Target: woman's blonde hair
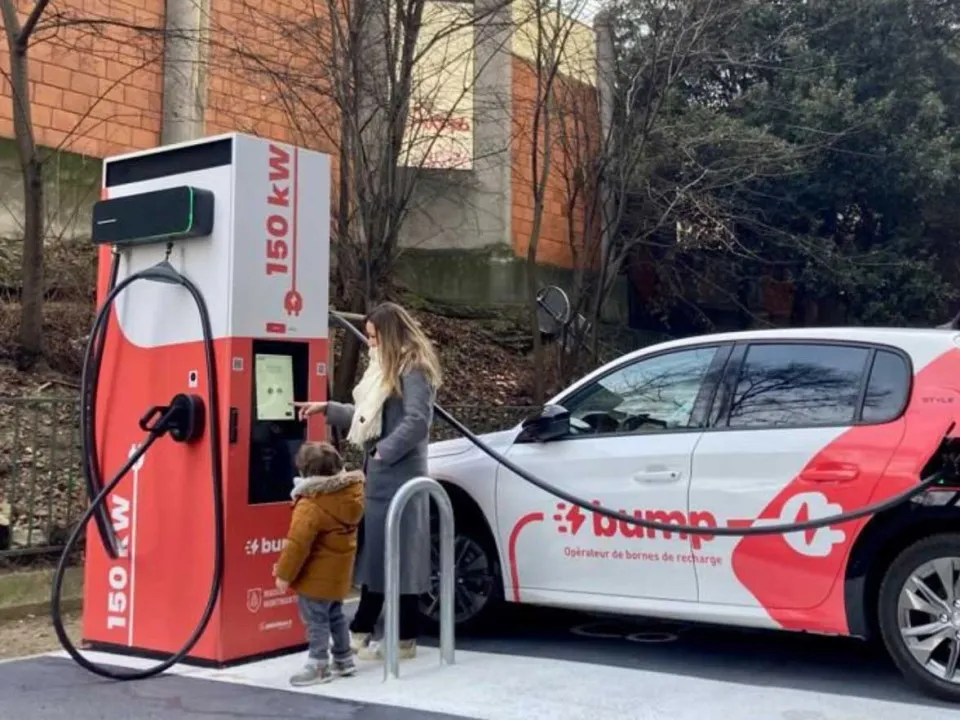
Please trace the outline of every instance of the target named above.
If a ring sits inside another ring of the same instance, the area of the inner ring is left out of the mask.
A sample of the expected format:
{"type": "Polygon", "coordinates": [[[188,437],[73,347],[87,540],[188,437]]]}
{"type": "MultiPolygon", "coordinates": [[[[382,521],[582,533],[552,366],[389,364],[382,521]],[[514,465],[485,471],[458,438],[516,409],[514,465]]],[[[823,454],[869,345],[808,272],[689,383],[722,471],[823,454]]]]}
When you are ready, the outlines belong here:
{"type": "Polygon", "coordinates": [[[424,373],[428,381],[435,389],[440,387],[442,376],[439,360],[432,343],[409,312],[396,303],[385,302],[375,307],[365,318],[376,329],[379,355],[383,373],[391,393],[400,393],[400,374],[413,369],[419,369],[424,373]]]}

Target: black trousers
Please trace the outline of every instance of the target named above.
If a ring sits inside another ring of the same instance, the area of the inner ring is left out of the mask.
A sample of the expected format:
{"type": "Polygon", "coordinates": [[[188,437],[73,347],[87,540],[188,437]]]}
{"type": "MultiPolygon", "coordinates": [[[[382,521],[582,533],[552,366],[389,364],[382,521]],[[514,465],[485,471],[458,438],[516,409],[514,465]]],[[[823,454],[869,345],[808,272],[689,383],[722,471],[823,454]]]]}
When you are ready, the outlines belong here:
{"type": "MultiPolygon", "coordinates": [[[[350,626],[350,631],[356,634],[373,634],[378,620],[383,609],[385,597],[383,593],[370,592],[365,584],[361,589],[361,594],[358,606],[350,626]]],[[[416,640],[419,635],[420,614],[419,607],[419,596],[415,594],[401,594],[399,612],[399,640],[416,640]]]]}

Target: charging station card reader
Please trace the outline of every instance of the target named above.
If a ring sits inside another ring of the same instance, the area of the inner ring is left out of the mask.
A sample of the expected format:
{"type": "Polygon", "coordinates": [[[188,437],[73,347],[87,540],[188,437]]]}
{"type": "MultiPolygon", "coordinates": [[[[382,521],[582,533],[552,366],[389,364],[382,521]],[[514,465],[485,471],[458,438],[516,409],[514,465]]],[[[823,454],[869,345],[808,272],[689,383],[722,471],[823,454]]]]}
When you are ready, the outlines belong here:
{"type": "Polygon", "coordinates": [[[289,501],[296,470],[294,458],[306,436],[306,424],[298,419],[293,402],[306,400],[308,389],[308,348],[306,344],[295,342],[253,340],[254,370],[253,374],[249,485],[248,504],[259,504],[289,501]]]}

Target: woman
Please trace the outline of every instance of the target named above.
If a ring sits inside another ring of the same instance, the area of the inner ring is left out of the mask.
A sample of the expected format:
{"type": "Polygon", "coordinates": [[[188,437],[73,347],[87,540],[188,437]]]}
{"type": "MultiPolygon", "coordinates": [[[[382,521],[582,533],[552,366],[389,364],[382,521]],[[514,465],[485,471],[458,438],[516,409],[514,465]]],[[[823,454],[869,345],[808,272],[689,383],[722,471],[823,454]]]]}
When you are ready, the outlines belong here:
{"type": "MultiPolygon", "coordinates": [[[[364,539],[358,559],[356,580],[361,586],[360,602],[351,625],[351,644],[360,659],[383,659],[380,644],[371,640],[384,603],[386,527],[387,510],[394,495],[406,481],[427,474],[427,447],[433,415],[433,402],[442,379],[439,362],[432,344],[408,312],[395,303],[383,303],[366,317],[365,328],[369,343],[369,365],[353,392],[354,403],[321,402],[299,403],[301,419],[322,411],[330,424],[348,431],[347,440],[364,451],[365,493],[364,539]]],[[[408,504],[400,524],[400,658],[414,658],[419,630],[419,597],[429,589],[430,561],[429,497],[421,495],[408,504]]]]}

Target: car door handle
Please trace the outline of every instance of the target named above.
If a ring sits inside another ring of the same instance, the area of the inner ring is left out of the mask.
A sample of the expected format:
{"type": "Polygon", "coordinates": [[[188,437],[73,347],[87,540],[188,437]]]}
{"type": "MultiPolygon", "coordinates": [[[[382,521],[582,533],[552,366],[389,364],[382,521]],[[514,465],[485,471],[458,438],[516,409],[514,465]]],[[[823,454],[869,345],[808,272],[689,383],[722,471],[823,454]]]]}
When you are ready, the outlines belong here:
{"type": "Polygon", "coordinates": [[[801,472],[801,479],[808,482],[819,483],[844,483],[854,481],[859,475],[860,469],[857,465],[850,463],[822,463],[801,472]]]}
{"type": "Polygon", "coordinates": [[[638,472],[633,475],[634,482],[643,483],[648,483],[650,484],[675,482],[680,480],[682,476],[682,472],[678,470],[664,469],[659,469],[655,470],[647,470],[638,472]]]}

